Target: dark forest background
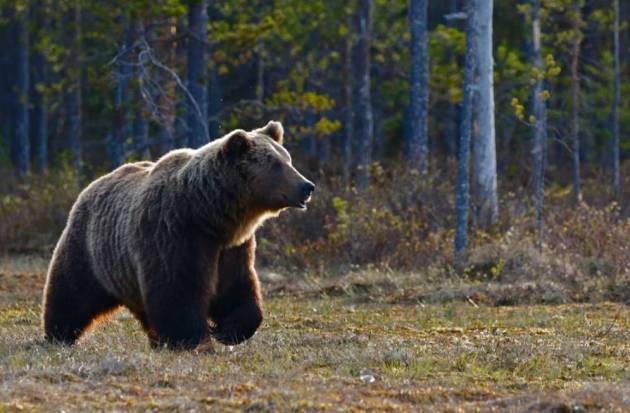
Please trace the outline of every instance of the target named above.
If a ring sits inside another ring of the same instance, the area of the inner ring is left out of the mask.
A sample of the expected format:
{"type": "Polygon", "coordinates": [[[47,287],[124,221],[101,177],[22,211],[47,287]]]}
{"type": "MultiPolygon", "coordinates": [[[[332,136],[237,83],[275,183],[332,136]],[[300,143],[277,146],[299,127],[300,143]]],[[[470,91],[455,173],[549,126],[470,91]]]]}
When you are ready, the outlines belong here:
{"type": "Polygon", "coordinates": [[[352,269],[355,265],[407,270],[432,269],[491,279],[511,272],[575,278],[581,276],[628,277],[630,262],[628,171],[630,108],[625,97],[630,90],[630,2],[611,0],[456,0],[441,1],[401,0],[226,0],[188,1],[2,0],[0,24],[0,248],[4,251],[50,251],[79,190],[94,178],[130,160],[155,159],[173,148],[200,146],[236,128],[258,128],[272,118],[284,122],[287,145],[300,169],[319,185],[309,212],[291,214],[264,227],[259,240],[260,261],[266,265],[320,272],[352,269]]]}

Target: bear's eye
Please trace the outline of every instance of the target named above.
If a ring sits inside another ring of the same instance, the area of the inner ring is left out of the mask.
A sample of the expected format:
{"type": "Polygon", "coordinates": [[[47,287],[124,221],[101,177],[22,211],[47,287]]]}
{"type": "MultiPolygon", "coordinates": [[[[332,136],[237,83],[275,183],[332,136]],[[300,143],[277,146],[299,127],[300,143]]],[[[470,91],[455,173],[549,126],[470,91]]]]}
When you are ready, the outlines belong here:
{"type": "Polygon", "coordinates": [[[281,162],[279,161],[275,161],[272,166],[272,171],[277,173],[281,171],[283,166],[281,162]]]}

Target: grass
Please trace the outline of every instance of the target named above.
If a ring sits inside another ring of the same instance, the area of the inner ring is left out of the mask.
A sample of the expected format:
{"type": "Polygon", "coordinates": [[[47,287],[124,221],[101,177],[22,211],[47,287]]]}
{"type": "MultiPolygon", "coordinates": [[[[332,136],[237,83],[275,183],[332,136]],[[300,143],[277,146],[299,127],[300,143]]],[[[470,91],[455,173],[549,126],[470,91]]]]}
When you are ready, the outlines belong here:
{"type": "Polygon", "coordinates": [[[266,320],[254,339],[233,348],[218,345],[215,356],[150,350],[145,337],[136,321],[124,310],[98,326],[73,348],[46,344],[41,338],[39,311],[46,259],[35,257],[7,257],[0,260],[0,411],[278,411],[545,411],[630,411],[630,306],[609,302],[550,305],[491,306],[477,303],[474,298],[436,301],[426,300],[430,286],[424,286],[412,275],[382,275],[379,282],[368,274],[356,273],[352,283],[347,280],[303,280],[291,284],[276,275],[267,285],[266,320]]]}

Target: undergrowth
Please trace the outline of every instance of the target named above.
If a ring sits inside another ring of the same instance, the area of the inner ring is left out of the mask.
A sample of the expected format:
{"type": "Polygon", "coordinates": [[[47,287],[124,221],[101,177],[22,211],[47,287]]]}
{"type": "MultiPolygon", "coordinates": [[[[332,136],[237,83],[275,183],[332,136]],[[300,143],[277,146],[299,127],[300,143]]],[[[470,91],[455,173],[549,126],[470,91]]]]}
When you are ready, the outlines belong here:
{"type": "MultiPolygon", "coordinates": [[[[547,185],[546,196],[544,246],[541,251],[535,248],[534,214],[527,185],[514,180],[500,183],[500,220],[487,231],[476,230],[472,219],[468,263],[464,274],[456,274],[452,267],[454,226],[455,222],[453,163],[447,163],[425,178],[412,170],[372,165],[370,186],[364,190],[344,186],[335,178],[319,177],[315,194],[307,212],[290,211],[267,223],[258,233],[258,264],[296,277],[342,275],[360,268],[372,267],[387,271],[417,272],[441,278],[463,277],[472,281],[504,283],[508,282],[544,280],[577,289],[596,284],[606,291],[606,299],[630,300],[630,221],[628,217],[629,193],[615,203],[598,175],[584,178],[585,201],[576,206],[569,187],[551,183],[547,185]]],[[[71,206],[82,185],[70,168],[20,180],[6,178],[0,186],[0,253],[42,252],[49,255],[64,225],[71,206]]],[[[623,168],[630,173],[630,164],[623,168]]]]}

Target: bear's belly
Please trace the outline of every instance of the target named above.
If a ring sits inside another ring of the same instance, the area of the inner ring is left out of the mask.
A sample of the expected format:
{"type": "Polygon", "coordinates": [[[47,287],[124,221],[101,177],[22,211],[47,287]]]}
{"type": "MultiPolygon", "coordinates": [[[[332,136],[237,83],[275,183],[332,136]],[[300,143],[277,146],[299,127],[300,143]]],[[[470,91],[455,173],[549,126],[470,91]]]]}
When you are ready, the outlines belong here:
{"type": "Polygon", "coordinates": [[[138,281],[138,277],[128,258],[121,254],[114,254],[110,256],[115,258],[112,260],[106,260],[102,259],[109,254],[104,253],[99,258],[97,252],[95,271],[100,282],[107,292],[127,306],[139,304],[141,301],[140,291],[138,281]]]}

